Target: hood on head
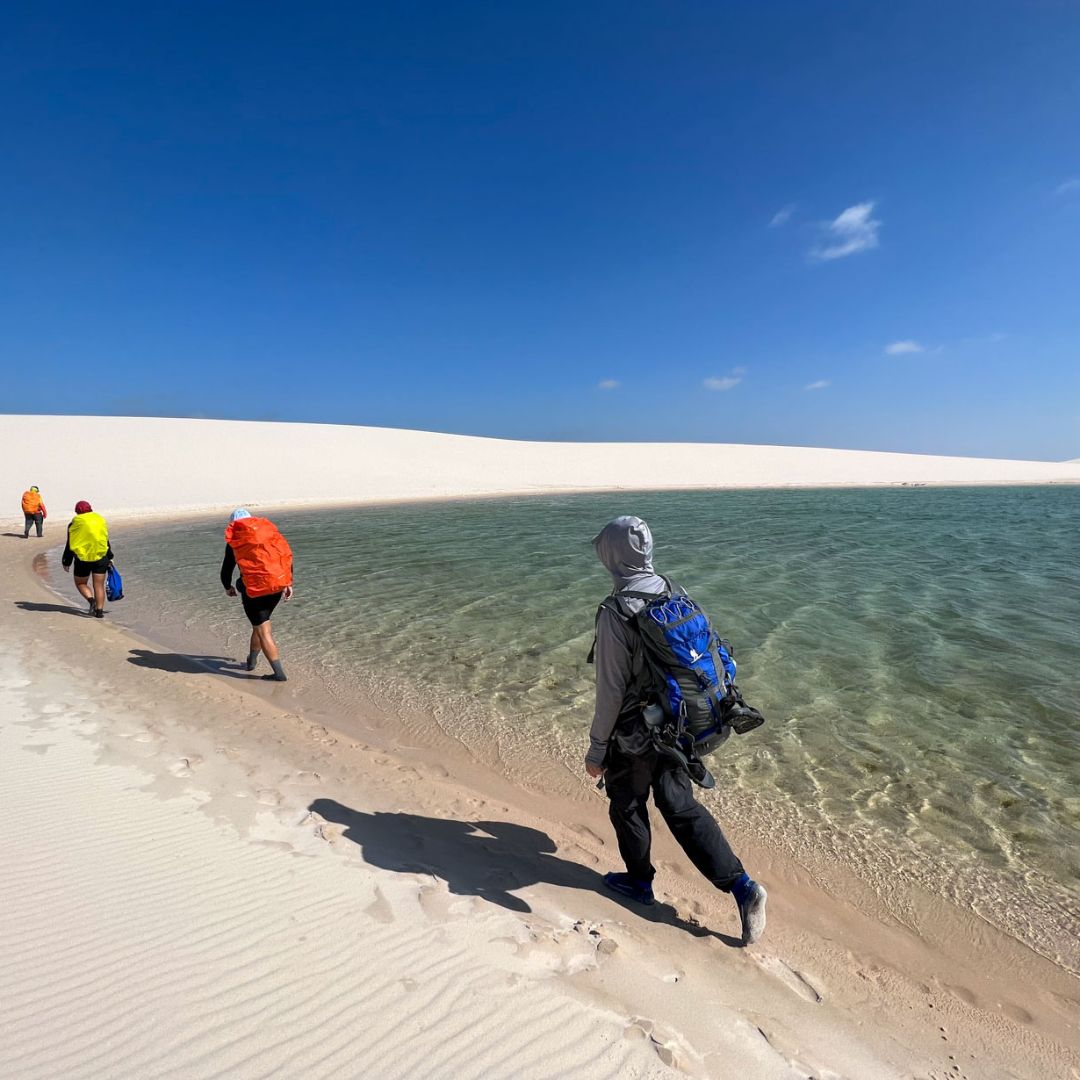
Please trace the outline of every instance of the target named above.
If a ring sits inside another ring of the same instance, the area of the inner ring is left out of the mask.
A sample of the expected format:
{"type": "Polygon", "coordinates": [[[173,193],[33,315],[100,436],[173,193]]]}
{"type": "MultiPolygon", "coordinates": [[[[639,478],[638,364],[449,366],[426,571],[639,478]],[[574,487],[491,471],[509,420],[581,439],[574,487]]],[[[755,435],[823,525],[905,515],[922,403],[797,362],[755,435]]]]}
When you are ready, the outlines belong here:
{"type": "Polygon", "coordinates": [[[74,510],[76,514],[80,514],[92,512],[92,506],[87,500],[80,500],[75,505],[74,510]]]}
{"type": "Polygon", "coordinates": [[[592,542],[600,560],[619,585],[635,577],[654,574],[652,563],[653,539],[648,525],[640,518],[633,516],[620,516],[608,523],[592,542]]]}

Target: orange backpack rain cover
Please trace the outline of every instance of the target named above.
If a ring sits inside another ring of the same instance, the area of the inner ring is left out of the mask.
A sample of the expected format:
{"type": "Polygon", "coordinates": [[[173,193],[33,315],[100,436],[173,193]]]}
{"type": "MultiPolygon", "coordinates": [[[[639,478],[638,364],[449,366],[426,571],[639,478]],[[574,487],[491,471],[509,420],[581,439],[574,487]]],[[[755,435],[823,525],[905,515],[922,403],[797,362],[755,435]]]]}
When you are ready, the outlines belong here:
{"type": "Polygon", "coordinates": [[[25,514],[35,514],[44,507],[43,501],[39,493],[28,490],[22,495],[22,509],[25,514]]]}
{"type": "Polygon", "coordinates": [[[273,594],[292,584],[292,552],[287,542],[276,526],[270,520],[253,516],[230,522],[225,531],[225,541],[232,548],[247,596],[258,597],[273,594]]]}

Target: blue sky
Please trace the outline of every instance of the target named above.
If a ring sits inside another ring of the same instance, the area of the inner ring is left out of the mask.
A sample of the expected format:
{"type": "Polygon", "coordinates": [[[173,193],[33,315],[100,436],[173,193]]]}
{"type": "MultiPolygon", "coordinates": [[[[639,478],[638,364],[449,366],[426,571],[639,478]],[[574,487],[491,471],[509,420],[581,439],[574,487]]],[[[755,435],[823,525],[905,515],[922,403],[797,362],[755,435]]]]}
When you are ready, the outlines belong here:
{"type": "Polygon", "coordinates": [[[363,423],[527,438],[746,441],[1059,459],[1080,456],[1080,15],[1074,3],[411,3],[389,4],[24,4],[5,7],[0,38],[0,208],[0,347],[5,411],[177,415],[363,423]]]}

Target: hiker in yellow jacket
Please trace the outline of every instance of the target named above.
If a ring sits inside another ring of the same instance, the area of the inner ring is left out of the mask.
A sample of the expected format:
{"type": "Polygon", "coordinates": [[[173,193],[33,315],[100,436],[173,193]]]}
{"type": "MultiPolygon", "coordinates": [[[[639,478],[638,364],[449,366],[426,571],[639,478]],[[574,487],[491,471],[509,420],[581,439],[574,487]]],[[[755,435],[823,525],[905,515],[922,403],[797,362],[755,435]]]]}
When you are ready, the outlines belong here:
{"type": "Polygon", "coordinates": [[[38,486],[31,486],[22,496],[21,506],[24,514],[24,538],[29,538],[31,526],[36,525],[36,535],[40,538],[43,534],[43,523],[48,514],[38,486]]]}
{"type": "Polygon", "coordinates": [[[75,505],[75,516],[68,525],[67,542],[62,558],[62,566],[66,573],[74,563],[74,579],[77,590],[89,603],[88,615],[98,618],[104,618],[105,588],[106,577],[113,555],[109,540],[107,523],[101,515],[93,512],[90,502],[82,500],[75,505]],[[89,583],[92,576],[92,590],[89,583]]]}

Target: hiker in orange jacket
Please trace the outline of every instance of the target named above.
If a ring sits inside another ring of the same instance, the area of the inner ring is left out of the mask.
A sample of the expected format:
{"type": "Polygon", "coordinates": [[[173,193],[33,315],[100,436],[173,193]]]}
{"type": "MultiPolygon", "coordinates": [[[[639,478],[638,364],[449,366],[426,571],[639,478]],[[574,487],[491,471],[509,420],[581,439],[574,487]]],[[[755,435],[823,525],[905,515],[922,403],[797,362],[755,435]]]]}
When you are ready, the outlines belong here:
{"type": "Polygon", "coordinates": [[[31,486],[22,496],[21,504],[24,515],[24,538],[29,538],[31,526],[36,525],[36,535],[40,538],[43,534],[43,523],[48,514],[38,486],[31,486]]]}
{"type": "Polygon", "coordinates": [[[287,601],[292,597],[293,561],[291,549],[276,526],[267,519],[253,516],[245,509],[237,509],[231,514],[225,531],[226,549],[219,578],[228,596],[241,595],[244,611],[253,627],[246,664],[248,671],[254,671],[261,651],[273,667],[271,678],[277,681],[288,681],[272,634],[271,615],[281,599],[287,601]],[[233,573],[238,568],[241,575],[233,585],[233,573]]]}

